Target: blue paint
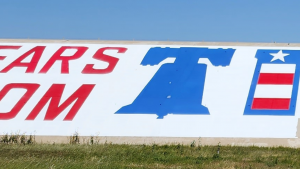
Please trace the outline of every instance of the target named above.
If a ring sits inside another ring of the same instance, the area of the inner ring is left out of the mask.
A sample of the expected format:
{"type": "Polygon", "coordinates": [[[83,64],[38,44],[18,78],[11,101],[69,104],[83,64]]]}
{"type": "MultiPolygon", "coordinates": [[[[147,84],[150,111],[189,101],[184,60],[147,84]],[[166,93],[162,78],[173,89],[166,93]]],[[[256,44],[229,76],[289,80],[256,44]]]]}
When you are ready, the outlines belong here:
{"type": "Polygon", "coordinates": [[[230,63],[235,50],[233,49],[219,49],[197,48],[189,48],[185,47],[181,48],[151,48],[142,61],[140,65],[156,65],[167,58],[171,57],[176,58],[174,63],[163,64],[147,85],[141,92],[131,105],[124,106],[115,113],[118,114],[157,114],[158,118],[162,118],[168,114],[183,114],[181,115],[195,114],[208,115],[209,111],[207,107],[201,105],[205,80],[207,65],[205,64],[198,64],[199,58],[208,58],[214,66],[228,66],[230,63]]]}
{"type": "Polygon", "coordinates": [[[300,51],[296,50],[282,50],[283,53],[286,53],[290,55],[284,57],[285,62],[278,60],[270,61],[274,58],[273,57],[270,53],[277,53],[281,50],[258,50],[255,57],[257,58],[257,62],[255,70],[247,100],[244,112],[244,115],[277,115],[290,116],[294,116],[295,114],[297,96],[299,83],[299,78],[300,68],[299,70],[300,62],[300,51]],[[262,64],[296,64],[296,69],[295,71],[293,84],[292,95],[290,104],[290,108],[287,110],[256,110],[258,109],[252,110],[251,108],[254,95],[257,84],[260,71],[262,64]]]}

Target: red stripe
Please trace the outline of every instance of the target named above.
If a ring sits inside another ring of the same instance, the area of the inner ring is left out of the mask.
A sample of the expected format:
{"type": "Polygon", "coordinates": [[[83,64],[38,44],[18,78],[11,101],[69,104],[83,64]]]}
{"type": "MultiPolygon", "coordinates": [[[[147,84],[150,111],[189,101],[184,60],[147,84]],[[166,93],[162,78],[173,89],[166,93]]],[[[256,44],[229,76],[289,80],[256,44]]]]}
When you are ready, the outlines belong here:
{"type": "MultiPolygon", "coordinates": [[[[0,50],[3,49],[12,49],[16,50],[20,48],[22,46],[0,46],[0,50]]],[[[0,60],[4,60],[6,56],[0,56],[0,60]]]]}
{"type": "Polygon", "coordinates": [[[294,74],[292,73],[260,73],[258,81],[258,84],[282,84],[291,85],[293,84],[294,74]]]}
{"type": "Polygon", "coordinates": [[[288,98],[254,98],[253,101],[251,110],[252,109],[263,109],[280,110],[288,110],[289,108],[290,103],[290,99],[288,98]]]}

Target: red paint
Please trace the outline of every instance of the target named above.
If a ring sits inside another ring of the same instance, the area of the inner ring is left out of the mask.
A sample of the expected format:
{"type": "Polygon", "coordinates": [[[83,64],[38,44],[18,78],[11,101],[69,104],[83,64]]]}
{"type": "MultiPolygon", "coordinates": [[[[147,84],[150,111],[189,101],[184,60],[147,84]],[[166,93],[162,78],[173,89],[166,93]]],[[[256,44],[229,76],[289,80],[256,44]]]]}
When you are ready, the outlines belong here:
{"type": "Polygon", "coordinates": [[[107,55],[104,54],[104,51],[109,50],[118,50],[118,53],[125,53],[127,50],[127,48],[119,47],[105,47],[107,48],[102,48],[97,51],[94,55],[93,58],[97,60],[102,60],[100,61],[108,62],[109,64],[107,68],[103,69],[94,69],[94,64],[87,64],[82,71],[83,74],[104,74],[111,73],[119,60],[120,59],[107,55]]]}
{"type": "Polygon", "coordinates": [[[85,53],[88,48],[89,47],[77,47],[63,46],[54,53],[54,54],[48,61],[40,71],[39,73],[47,73],[49,70],[53,65],[56,61],[61,61],[61,73],[64,74],[68,74],[69,72],[69,62],[70,60],[74,60],[79,58],[85,53]],[[77,50],[75,54],[72,56],[62,56],[63,52],[68,49],[75,49],[77,50]]]}
{"type": "Polygon", "coordinates": [[[12,84],[7,84],[0,92],[0,102],[10,90],[15,89],[24,89],[28,90],[26,92],[13,108],[12,108],[10,112],[2,113],[0,113],[0,120],[6,120],[13,119],[19,112],[32,96],[39,87],[41,85],[37,84],[30,84],[14,83],[10,83],[12,84]]]}
{"type": "MultiPolygon", "coordinates": [[[[0,50],[5,49],[9,49],[16,50],[20,48],[22,46],[0,46],[0,50]]],[[[0,60],[4,60],[6,56],[0,56],[0,60]]]]}
{"type": "Polygon", "coordinates": [[[294,74],[292,73],[260,73],[258,81],[258,84],[278,84],[287,85],[291,85],[293,84],[294,74]]]}
{"type": "Polygon", "coordinates": [[[288,98],[254,98],[253,101],[251,109],[260,109],[277,110],[288,110],[290,105],[290,99],[288,98]]]}
{"type": "Polygon", "coordinates": [[[83,85],[78,89],[64,102],[59,106],[60,101],[65,87],[65,84],[53,84],[43,97],[41,99],[30,113],[26,119],[27,120],[34,120],[49,100],[51,100],[45,116],[44,120],[53,120],[65,109],[71,104],[75,101],[74,105],[72,107],[64,119],[65,121],[69,121],[73,120],[73,119],[87,98],[94,87],[96,85],[92,84],[85,84],[83,85]]]}
{"type": "Polygon", "coordinates": [[[12,69],[12,68],[17,67],[26,67],[26,73],[34,73],[36,67],[40,59],[45,48],[45,46],[37,46],[27,52],[18,58],[9,65],[2,70],[1,69],[0,73],[6,73],[12,69]],[[22,62],[25,58],[32,54],[33,52],[34,54],[31,60],[31,61],[26,63],[22,62]]]}

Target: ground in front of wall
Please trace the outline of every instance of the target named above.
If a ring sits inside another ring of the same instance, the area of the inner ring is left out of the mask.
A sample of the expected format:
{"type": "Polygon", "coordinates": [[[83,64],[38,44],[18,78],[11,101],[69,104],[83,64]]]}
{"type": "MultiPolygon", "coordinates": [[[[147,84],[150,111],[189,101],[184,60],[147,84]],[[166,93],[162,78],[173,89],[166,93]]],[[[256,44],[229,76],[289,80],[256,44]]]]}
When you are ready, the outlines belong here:
{"type": "Polygon", "coordinates": [[[0,168],[90,168],[300,168],[300,149],[280,147],[257,147],[253,146],[249,147],[227,146],[220,145],[212,146],[202,146],[193,142],[189,145],[158,145],[154,144],[150,145],[133,145],[125,144],[121,145],[109,144],[64,144],[30,144],[0,143],[0,168]]]}

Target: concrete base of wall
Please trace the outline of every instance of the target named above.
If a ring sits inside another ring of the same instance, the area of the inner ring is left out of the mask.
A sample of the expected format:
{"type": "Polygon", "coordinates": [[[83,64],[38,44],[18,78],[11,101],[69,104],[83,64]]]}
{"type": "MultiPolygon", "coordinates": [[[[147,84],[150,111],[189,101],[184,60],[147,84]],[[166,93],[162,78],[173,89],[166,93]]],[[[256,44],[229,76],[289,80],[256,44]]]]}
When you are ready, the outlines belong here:
{"type": "MultiPolygon", "coordinates": [[[[144,144],[148,145],[155,144],[161,145],[166,144],[179,144],[190,145],[193,141],[197,145],[201,144],[202,145],[217,145],[220,143],[221,145],[240,146],[256,146],[271,147],[276,146],[293,147],[295,148],[300,147],[300,139],[296,138],[205,138],[189,137],[185,138],[179,137],[100,137],[94,136],[92,141],[96,144],[112,143],[113,144],[144,144]]],[[[52,143],[58,144],[62,143],[66,144],[70,143],[71,136],[35,136],[36,143],[54,144],[52,143]]],[[[91,140],[91,137],[83,136],[79,136],[79,140],[80,144],[89,144],[91,140]]]]}

